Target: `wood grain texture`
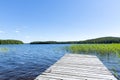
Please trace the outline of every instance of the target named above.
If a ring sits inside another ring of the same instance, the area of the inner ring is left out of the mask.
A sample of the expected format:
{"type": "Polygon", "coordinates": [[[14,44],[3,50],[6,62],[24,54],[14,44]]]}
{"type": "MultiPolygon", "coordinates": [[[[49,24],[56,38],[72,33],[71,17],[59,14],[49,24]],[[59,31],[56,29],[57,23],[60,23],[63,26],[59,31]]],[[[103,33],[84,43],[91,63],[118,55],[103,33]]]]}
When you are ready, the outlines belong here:
{"type": "Polygon", "coordinates": [[[104,65],[96,56],[91,55],[87,55],[73,54],[65,54],[64,56],[53,65],[50,67],[35,79],[36,80],[117,80],[112,74],[104,65]]]}

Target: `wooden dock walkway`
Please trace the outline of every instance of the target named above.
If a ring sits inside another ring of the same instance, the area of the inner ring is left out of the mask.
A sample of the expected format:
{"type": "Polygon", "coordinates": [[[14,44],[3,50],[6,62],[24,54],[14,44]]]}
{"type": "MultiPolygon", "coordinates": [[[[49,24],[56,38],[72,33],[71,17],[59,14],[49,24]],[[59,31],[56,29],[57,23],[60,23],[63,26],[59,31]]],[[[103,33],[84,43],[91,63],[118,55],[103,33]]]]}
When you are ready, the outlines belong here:
{"type": "Polygon", "coordinates": [[[65,55],[53,65],[40,75],[34,80],[117,80],[112,74],[104,65],[96,56],[89,55],[73,54],[67,54],[65,55]]]}

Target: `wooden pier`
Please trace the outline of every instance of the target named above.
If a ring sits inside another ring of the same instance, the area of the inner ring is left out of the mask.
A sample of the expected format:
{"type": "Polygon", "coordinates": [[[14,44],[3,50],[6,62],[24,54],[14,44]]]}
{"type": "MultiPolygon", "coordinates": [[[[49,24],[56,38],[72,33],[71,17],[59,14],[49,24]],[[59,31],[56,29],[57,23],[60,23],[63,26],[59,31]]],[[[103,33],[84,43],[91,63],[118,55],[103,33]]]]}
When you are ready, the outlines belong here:
{"type": "Polygon", "coordinates": [[[38,76],[35,80],[117,80],[112,74],[104,65],[96,56],[89,55],[73,54],[65,54],[61,59],[49,68],[44,72],[38,76]]]}

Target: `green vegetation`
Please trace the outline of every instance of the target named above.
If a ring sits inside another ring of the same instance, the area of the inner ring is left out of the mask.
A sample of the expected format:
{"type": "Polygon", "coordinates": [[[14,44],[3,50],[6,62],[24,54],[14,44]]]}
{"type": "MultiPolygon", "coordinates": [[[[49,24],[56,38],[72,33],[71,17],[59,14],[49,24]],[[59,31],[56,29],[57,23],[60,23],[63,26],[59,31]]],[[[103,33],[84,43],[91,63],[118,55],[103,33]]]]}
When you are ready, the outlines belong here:
{"type": "Polygon", "coordinates": [[[104,44],[115,43],[120,43],[120,38],[118,37],[102,37],[100,38],[92,39],[81,41],[68,41],[64,42],[50,41],[36,41],[29,43],[32,44],[99,44],[106,43],[104,44]]]}
{"type": "Polygon", "coordinates": [[[0,40],[0,44],[23,44],[23,42],[18,40],[0,40]]]}
{"type": "Polygon", "coordinates": [[[120,51],[120,44],[81,44],[79,45],[72,45],[69,47],[67,47],[67,50],[74,53],[81,53],[79,52],[86,53],[117,53],[119,57],[120,53],[119,55],[120,51]]]}
{"type": "Polygon", "coordinates": [[[0,52],[8,52],[10,50],[7,48],[0,48],[0,52]]]}
{"type": "Polygon", "coordinates": [[[113,74],[118,80],[120,80],[120,78],[115,68],[114,67],[112,68],[113,74]]]}
{"type": "Polygon", "coordinates": [[[120,38],[118,37],[100,37],[102,38],[91,39],[83,41],[80,41],[80,43],[90,43],[88,44],[93,43],[91,44],[96,43],[94,44],[99,43],[97,44],[101,43],[99,44],[104,43],[109,43],[107,44],[112,43],[120,43],[120,38]]]}

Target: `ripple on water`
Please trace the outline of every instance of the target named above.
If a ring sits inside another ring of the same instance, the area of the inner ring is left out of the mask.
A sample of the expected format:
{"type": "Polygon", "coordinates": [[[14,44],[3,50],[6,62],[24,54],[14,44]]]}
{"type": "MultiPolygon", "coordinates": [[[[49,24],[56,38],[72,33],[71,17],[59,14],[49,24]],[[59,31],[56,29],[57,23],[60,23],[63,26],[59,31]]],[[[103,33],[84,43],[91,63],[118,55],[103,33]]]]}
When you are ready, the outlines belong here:
{"type": "MultiPolygon", "coordinates": [[[[46,44],[44,45],[0,45],[0,48],[3,47],[7,48],[9,50],[6,52],[1,52],[0,50],[0,80],[32,80],[37,76],[43,72],[45,70],[51,65],[53,64],[65,54],[67,52],[62,48],[70,45],[68,44],[46,44]]],[[[90,54],[93,55],[97,55],[101,60],[107,67],[109,70],[113,71],[113,68],[117,73],[120,78],[120,58],[119,58],[114,54],[105,55],[95,54],[90,54]]]]}

